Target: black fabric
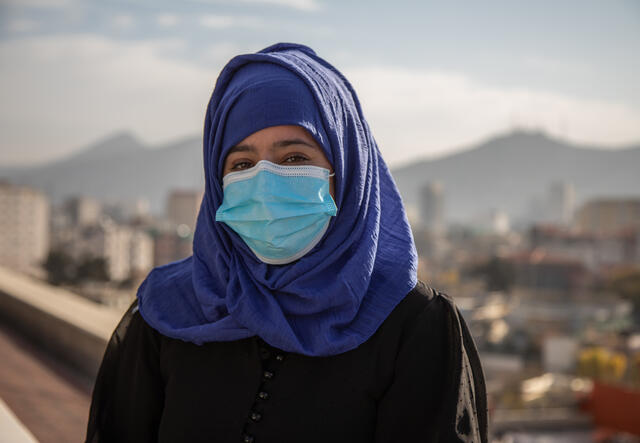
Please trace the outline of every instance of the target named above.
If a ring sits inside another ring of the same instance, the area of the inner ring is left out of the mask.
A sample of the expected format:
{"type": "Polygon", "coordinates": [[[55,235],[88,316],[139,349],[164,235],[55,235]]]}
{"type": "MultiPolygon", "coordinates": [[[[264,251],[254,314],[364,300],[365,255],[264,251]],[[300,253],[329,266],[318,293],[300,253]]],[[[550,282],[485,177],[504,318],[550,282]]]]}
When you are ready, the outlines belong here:
{"type": "Polygon", "coordinates": [[[125,315],[109,343],[94,389],[86,442],[251,442],[255,443],[320,442],[487,442],[486,397],[483,374],[473,340],[462,318],[448,297],[419,282],[367,342],[352,351],[329,357],[311,357],[280,352],[256,337],[230,342],[207,343],[201,346],[165,337],[149,327],[137,312],[135,303],[125,315]]]}

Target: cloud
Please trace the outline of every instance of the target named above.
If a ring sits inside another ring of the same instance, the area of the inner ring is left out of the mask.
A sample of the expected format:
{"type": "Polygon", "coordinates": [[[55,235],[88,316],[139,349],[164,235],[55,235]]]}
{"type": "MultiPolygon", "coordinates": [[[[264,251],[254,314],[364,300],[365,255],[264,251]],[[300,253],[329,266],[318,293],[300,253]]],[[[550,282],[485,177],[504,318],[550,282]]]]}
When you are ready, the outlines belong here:
{"type": "Polygon", "coordinates": [[[177,15],[168,13],[164,13],[156,15],[156,22],[159,26],[164,27],[173,27],[177,25],[180,21],[180,19],[177,15]]]}
{"type": "Polygon", "coordinates": [[[8,22],[6,28],[9,32],[14,33],[21,33],[32,32],[38,29],[40,25],[37,21],[30,19],[13,19],[8,22]]]}
{"type": "Polygon", "coordinates": [[[271,31],[280,29],[284,29],[293,35],[313,35],[319,38],[334,36],[336,31],[331,26],[324,23],[316,23],[311,25],[293,21],[273,19],[268,21],[261,17],[253,16],[226,15],[216,14],[207,14],[202,16],[198,20],[199,24],[206,28],[217,30],[225,30],[234,31],[239,29],[243,30],[258,31],[271,31]]]}
{"type": "Polygon", "coordinates": [[[387,160],[393,164],[402,163],[419,156],[435,156],[477,142],[483,138],[515,128],[540,129],[550,134],[583,144],[621,145],[640,142],[640,110],[623,104],[574,97],[523,88],[499,88],[486,86],[460,74],[389,67],[360,67],[344,70],[361,99],[365,115],[387,160]]]}
{"type": "Polygon", "coordinates": [[[236,55],[251,52],[251,48],[228,42],[219,42],[221,43],[216,43],[203,47],[200,53],[199,60],[203,65],[210,66],[218,65],[222,61],[227,61],[236,55]]]}
{"type": "Polygon", "coordinates": [[[73,0],[3,0],[4,4],[9,6],[18,7],[48,8],[61,8],[69,6],[75,1],[73,0]]]}
{"type": "MultiPolygon", "coordinates": [[[[188,52],[186,43],[179,39],[127,42],[89,34],[29,37],[0,41],[0,98],[0,164],[47,160],[69,152],[114,131],[129,128],[149,143],[161,143],[175,137],[201,133],[205,108],[219,71],[231,56],[249,49],[221,41],[200,49],[198,63],[174,57],[188,52]]],[[[588,99],[531,89],[490,87],[461,74],[387,66],[369,67],[354,67],[343,70],[358,92],[365,114],[387,161],[394,166],[414,158],[442,154],[515,127],[536,128],[573,141],[590,144],[617,145],[638,142],[640,138],[640,110],[623,104],[588,99]]]]}
{"type": "Polygon", "coordinates": [[[118,29],[127,29],[131,28],[135,24],[135,20],[131,15],[127,14],[117,14],[111,18],[111,25],[118,29]]]}
{"type": "Polygon", "coordinates": [[[237,3],[269,5],[288,8],[306,12],[314,12],[322,9],[322,4],[316,0],[191,0],[194,1],[204,3],[216,3],[233,4],[237,3]]]}
{"type": "Polygon", "coordinates": [[[256,17],[244,16],[216,15],[214,14],[207,14],[202,16],[199,21],[201,25],[208,28],[219,29],[239,28],[254,29],[261,29],[265,27],[265,22],[261,19],[256,17]]]}
{"type": "Polygon", "coordinates": [[[553,58],[541,56],[527,56],[523,58],[522,62],[525,67],[542,73],[557,75],[560,73],[571,76],[574,78],[583,75],[591,70],[591,66],[589,64],[572,60],[553,58]]]}
{"type": "Polygon", "coordinates": [[[279,6],[287,7],[303,11],[312,12],[321,9],[320,3],[314,0],[239,0],[243,3],[265,4],[269,4],[279,6]]]}
{"type": "Polygon", "coordinates": [[[216,69],[208,70],[183,61],[171,59],[165,54],[177,51],[183,43],[178,40],[131,42],[115,41],[92,35],[34,37],[0,43],[0,76],[3,80],[0,84],[0,143],[1,149],[0,164],[46,160],[69,152],[113,131],[129,128],[150,143],[164,142],[174,137],[201,133],[204,112],[218,72],[225,60],[216,69]]]}

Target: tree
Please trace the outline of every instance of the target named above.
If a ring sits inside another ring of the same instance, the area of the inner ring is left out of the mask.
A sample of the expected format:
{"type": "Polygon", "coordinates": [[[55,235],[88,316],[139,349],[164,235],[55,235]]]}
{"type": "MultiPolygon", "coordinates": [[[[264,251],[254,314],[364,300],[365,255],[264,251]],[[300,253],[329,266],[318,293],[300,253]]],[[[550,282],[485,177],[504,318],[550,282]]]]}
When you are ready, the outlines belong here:
{"type": "Polygon", "coordinates": [[[75,281],[76,273],[76,267],[73,258],[65,252],[60,250],[51,250],[48,255],[44,263],[44,268],[47,272],[47,276],[48,280],[51,284],[58,285],[72,283],[75,281]]]}
{"type": "Polygon", "coordinates": [[[620,270],[612,275],[605,284],[605,287],[621,297],[631,301],[634,311],[636,322],[640,322],[640,269],[636,268],[629,268],[620,270]]]}
{"type": "Polygon", "coordinates": [[[469,270],[471,274],[482,278],[485,282],[486,289],[489,291],[498,291],[509,292],[515,281],[515,272],[512,264],[505,260],[497,256],[491,256],[493,257],[469,270]]]}
{"type": "Polygon", "coordinates": [[[102,257],[94,257],[86,256],[77,264],[76,275],[76,279],[79,281],[108,281],[109,279],[106,260],[102,257]]]}

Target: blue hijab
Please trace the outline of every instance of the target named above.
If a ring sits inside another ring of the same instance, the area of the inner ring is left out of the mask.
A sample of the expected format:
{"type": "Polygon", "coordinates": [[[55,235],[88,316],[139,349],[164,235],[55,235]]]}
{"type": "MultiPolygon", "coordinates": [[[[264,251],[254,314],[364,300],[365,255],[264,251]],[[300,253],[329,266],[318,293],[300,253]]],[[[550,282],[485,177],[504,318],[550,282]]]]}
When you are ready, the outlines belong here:
{"type": "Polygon", "coordinates": [[[207,109],[204,132],[205,193],[198,217],[192,257],[153,269],[137,292],[140,313],[149,325],[166,336],[196,343],[237,340],[257,335],[272,346],[287,351],[313,356],[335,355],[354,349],[371,337],[394,308],[416,284],[417,254],[401,198],[364,117],[354,90],[342,74],[307,47],[293,44],[277,44],[254,54],[237,56],[230,61],[220,74],[207,109]],[[335,198],[338,210],[321,242],[301,259],[286,265],[269,265],[259,261],[239,236],[223,223],[215,222],[215,214],[223,199],[222,174],[226,154],[231,147],[258,130],[277,125],[299,125],[306,129],[324,150],[335,171],[335,198]]]}

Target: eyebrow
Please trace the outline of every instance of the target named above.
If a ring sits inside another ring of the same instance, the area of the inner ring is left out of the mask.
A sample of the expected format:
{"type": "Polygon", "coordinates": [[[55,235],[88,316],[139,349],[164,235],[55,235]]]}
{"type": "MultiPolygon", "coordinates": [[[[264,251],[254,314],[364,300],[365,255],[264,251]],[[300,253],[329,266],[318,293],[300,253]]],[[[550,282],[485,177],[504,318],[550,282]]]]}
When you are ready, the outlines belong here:
{"type": "MultiPolygon", "coordinates": [[[[318,147],[303,140],[298,138],[279,140],[271,145],[275,148],[282,148],[287,147],[293,145],[304,145],[312,148],[318,150],[318,147]]],[[[250,144],[242,144],[231,147],[227,155],[237,152],[248,152],[255,151],[255,147],[250,144]]]]}
{"type": "Polygon", "coordinates": [[[305,145],[312,148],[317,149],[319,149],[314,145],[309,143],[303,140],[298,138],[293,138],[295,139],[289,139],[281,140],[277,142],[276,142],[272,145],[277,148],[290,146],[291,145],[305,145]]]}

